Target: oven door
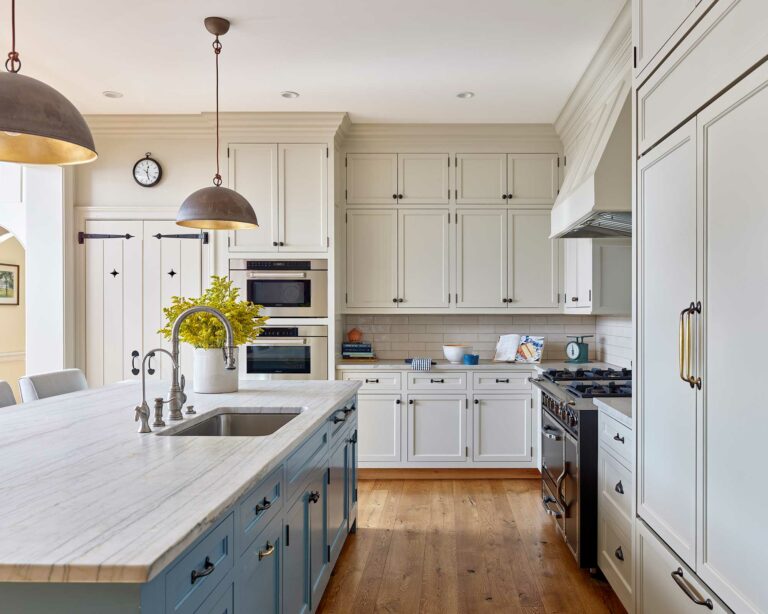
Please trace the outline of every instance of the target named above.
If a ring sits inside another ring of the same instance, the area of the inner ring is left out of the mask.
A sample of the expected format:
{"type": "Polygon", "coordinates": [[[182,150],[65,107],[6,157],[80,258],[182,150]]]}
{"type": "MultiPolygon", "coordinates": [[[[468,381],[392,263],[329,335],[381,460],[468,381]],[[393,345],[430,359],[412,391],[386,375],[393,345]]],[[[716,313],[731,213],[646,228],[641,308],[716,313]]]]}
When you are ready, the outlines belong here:
{"type": "Polygon", "coordinates": [[[264,306],[263,315],[271,317],[327,317],[327,271],[323,270],[270,271],[266,270],[231,270],[230,277],[240,289],[243,296],[250,302],[264,306]]]}
{"type": "Polygon", "coordinates": [[[241,378],[246,379],[273,380],[293,380],[328,379],[327,358],[327,337],[284,337],[272,338],[264,337],[242,348],[241,363],[241,378]]]}
{"type": "Polygon", "coordinates": [[[565,433],[563,428],[546,410],[542,409],[541,414],[541,438],[542,460],[542,472],[555,488],[559,489],[564,478],[564,449],[565,433]]]}

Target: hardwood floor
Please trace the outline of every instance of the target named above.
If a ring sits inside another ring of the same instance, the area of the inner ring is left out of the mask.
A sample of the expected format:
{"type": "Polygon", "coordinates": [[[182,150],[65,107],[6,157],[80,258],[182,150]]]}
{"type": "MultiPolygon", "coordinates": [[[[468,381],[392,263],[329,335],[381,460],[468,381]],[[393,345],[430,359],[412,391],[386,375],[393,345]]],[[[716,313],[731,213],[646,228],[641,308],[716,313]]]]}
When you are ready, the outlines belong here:
{"type": "Polygon", "coordinates": [[[592,578],[589,573],[578,569],[570,553],[541,507],[539,482],[534,480],[366,480],[359,483],[358,533],[350,536],[337,564],[318,611],[322,614],[413,613],[459,614],[479,612],[536,614],[624,612],[624,609],[606,581],[592,578]]]}

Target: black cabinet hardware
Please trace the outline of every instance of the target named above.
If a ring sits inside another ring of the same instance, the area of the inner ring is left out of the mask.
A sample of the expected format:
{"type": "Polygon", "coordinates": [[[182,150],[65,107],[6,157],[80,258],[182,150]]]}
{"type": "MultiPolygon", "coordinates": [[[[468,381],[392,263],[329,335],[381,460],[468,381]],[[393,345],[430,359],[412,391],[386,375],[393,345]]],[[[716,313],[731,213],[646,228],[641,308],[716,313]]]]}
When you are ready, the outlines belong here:
{"type": "Polygon", "coordinates": [[[620,546],[615,550],[614,554],[617,559],[621,561],[624,561],[624,557],[622,548],[620,546]]]}
{"type": "Polygon", "coordinates": [[[479,399],[474,399],[474,404],[478,405],[479,403],[479,399]]]}
{"type": "Polygon", "coordinates": [[[413,405],[414,403],[413,399],[409,399],[408,403],[410,404],[408,405],[413,405]]]}
{"type": "Polygon", "coordinates": [[[215,565],[210,559],[207,555],[204,562],[204,567],[202,571],[194,570],[191,573],[191,583],[194,584],[197,579],[210,575],[215,569],[215,565]]]}
{"type": "Polygon", "coordinates": [[[134,375],[139,375],[140,371],[136,366],[135,360],[136,362],[136,360],[140,355],[139,351],[135,350],[131,351],[132,363],[131,373],[134,375]]]}
{"type": "Polygon", "coordinates": [[[278,242],[277,241],[273,241],[272,244],[274,246],[278,246],[278,242]]]}
{"type": "Polygon", "coordinates": [[[288,547],[290,546],[290,525],[286,523],[285,528],[285,546],[288,547]]]}
{"type": "Polygon", "coordinates": [[[392,197],[393,199],[397,200],[397,196],[398,198],[397,194],[393,194],[392,197]]]}
{"type": "Polygon", "coordinates": [[[104,234],[92,233],[78,232],[78,244],[82,245],[88,239],[130,239],[135,237],[129,234],[104,234]]]}
{"type": "Polygon", "coordinates": [[[401,404],[401,400],[400,399],[396,399],[395,401],[395,405],[396,404],[400,405],[401,404]]]}
{"type": "Polygon", "coordinates": [[[157,239],[160,240],[164,238],[183,239],[202,240],[203,245],[209,243],[209,232],[201,232],[199,233],[168,234],[158,233],[152,236],[157,239]]]}
{"type": "Polygon", "coordinates": [[[441,384],[445,383],[445,380],[442,378],[431,378],[430,381],[430,383],[437,383],[441,384]]]}
{"type": "Polygon", "coordinates": [[[397,298],[393,298],[392,301],[393,303],[397,303],[398,301],[398,299],[397,298]]]}
{"type": "Polygon", "coordinates": [[[510,382],[509,378],[496,378],[495,381],[497,383],[508,383],[510,382]]]}
{"type": "Polygon", "coordinates": [[[621,481],[619,481],[615,486],[615,491],[618,493],[623,495],[624,493],[623,485],[621,481]]]}
{"type": "Polygon", "coordinates": [[[332,424],[336,424],[347,421],[346,420],[346,414],[342,417],[341,417],[334,415],[332,419],[332,424]]]}
{"type": "Polygon", "coordinates": [[[319,501],[320,495],[319,491],[311,491],[309,494],[308,498],[309,502],[313,503],[317,503],[319,501]]]}
{"type": "Polygon", "coordinates": [[[623,444],[625,443],[625,438],[618,433],[613,437],[614,440],[619,442],[623,444]]]}
{"type": "Polygon", "coordinates": [[[116,278],[119,274],[120,273],[113,268],[113,271],[109,273],[114,278],[116,278]]]}
{"type": "Polygon", "coordinates": [[[254,511],[256,515],[271,508],[272,502],[265,497],[264,497],[263,501],[255,506],[254,511]]]}
{"type": "Polygon", "coordinates": [[[377,378],[366,378],[365,381],[365,383],[379,383],[379,379],[377,378]]]}
{"type": "Polygon", "coordinates": [[[508,195],[507,194],[503,194],[502,197],[502,199],[506,200],[508,197],[508,195]]]}

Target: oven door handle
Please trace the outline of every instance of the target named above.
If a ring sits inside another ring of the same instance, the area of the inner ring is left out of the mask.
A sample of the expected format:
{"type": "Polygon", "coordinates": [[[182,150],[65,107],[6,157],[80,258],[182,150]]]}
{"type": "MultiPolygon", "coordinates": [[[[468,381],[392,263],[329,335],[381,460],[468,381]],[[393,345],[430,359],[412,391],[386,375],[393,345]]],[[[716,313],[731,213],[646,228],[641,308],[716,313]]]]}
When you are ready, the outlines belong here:
{"type": "Polygon", "coordinates": [[[542,429],[542,435],[547,438],[555,441],[559,441],[562,439],[561,436],[553,432],[552,431],[551,427],[545,426],[542,429]]]}
{"type": "Polygon", "coordinates": [[[567,473],[568,467],[568,463],[564,461],[563,466],[563,471],[556,481],[556,494],[563,506],[567,506],[566,505],[562,491],[562,487],[564,483],[564,479],[567,473]]]}
{"type": "Polygon", "coordinates": [[[264,338],[252,341],[247,345],[289,345],[298,346],[307,344],[307,338],[292,338],[288,339],[282,338],[264,338]]]}
{"type": "Polygon", "coordinates": [[[247,279],[303,279],[307,277],[306,272],[276,272],[272,273],[266,272],[251,272],[247,273],[247,279]]]}

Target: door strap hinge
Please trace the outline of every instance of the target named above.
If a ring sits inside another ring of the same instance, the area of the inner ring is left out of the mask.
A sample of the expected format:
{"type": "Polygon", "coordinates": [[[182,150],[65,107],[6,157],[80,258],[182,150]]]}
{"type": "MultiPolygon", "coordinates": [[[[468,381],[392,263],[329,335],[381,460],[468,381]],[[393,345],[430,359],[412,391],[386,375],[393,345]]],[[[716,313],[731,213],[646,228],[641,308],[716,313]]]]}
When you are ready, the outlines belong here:
{"type": "Polygon", "coordinates": [[[152,236],[159,240],[166,238],[175,239],[191,239],[202,240],[202,244],[209,244],[209,232],[201,232],[199,233],[169,234],[164,234],[158,233],[152,236]]]}
{"type": "Polygon", "coordinates": [[[82,232],[78,232],[78,239],[77,237],[78,244],[84,244],[85,240],[90,239],[123,239],[127,240],[135,237],[134,235],[128,234],[103,234],[87,233],[80,231],[82,232]]]}

